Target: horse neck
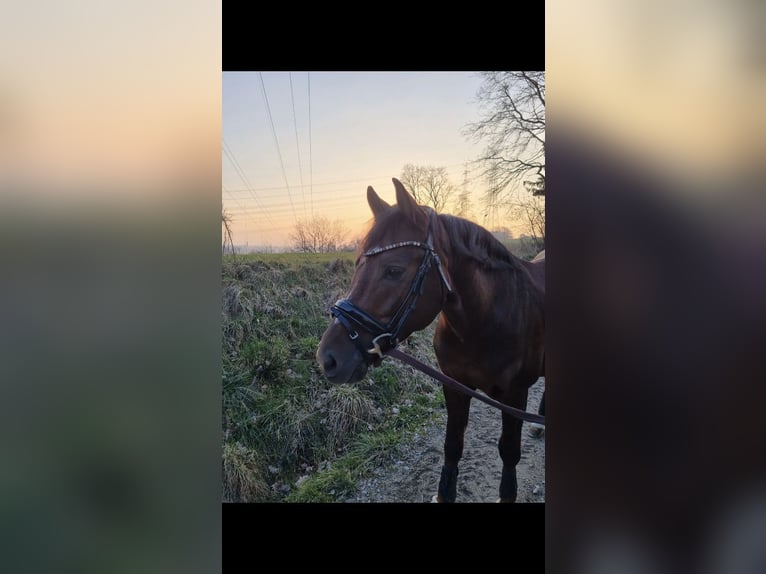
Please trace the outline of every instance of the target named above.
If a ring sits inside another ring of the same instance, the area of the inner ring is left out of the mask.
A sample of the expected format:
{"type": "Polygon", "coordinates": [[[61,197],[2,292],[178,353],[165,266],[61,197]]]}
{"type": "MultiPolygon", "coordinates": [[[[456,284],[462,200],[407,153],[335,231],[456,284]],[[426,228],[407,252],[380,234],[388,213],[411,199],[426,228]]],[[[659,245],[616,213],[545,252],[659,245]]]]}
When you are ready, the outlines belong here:
{"type": "Polygon", "coordinates": [[[454,296],[450,298],[443,308],[443,313],[449,325],[461,338],[477,332],[486,332],[488,328],[515,331],[528,322],[528,312],[533,308],[541,308],[542,299],[539,288],[535,286],[528,272],[526,263],[507,251],[499,252],[493,243],[494,237],[481,227],[467,220],[449,219],[440,215],[449,243],[445,251],[449,255],[447,268],[453,283],[454,296]],[[493,257],[492,251],[496,251],[495,256],[500,255],[508,260],[487,261],[493,257]],[[493,246],[486,249],[477,249],[477,244],[493,246]]]}

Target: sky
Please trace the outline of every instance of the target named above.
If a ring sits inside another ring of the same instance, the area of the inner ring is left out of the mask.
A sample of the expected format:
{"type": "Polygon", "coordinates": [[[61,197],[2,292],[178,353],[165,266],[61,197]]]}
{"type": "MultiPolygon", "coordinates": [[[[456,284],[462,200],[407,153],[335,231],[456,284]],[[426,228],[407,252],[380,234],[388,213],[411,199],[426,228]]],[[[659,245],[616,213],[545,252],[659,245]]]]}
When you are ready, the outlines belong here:
{"type": "MultiPolygon", "coordinates": [[[[276,248],[289,244],[289,235],[297,220],[318,216],[342,220],[352,236],[360,235],[371,216],[366,200],[366,187],[371,184],[383,199],[395,204],[392,177],[399,177],[405,163],[446,167],[453,185],[463,185],[466,164],[476,159],[483,146],[462,134],[465,125],[480,118],[475,96],[482,79],[474,72],[224,72],[222,80],[222,194],[224,210],[233,217],[234,244],[276,248]]],[[[483,212],[476,196],[472,208],[478,221],[483,212]]],[[[469,180],[477,171],[469,164],[469,180]]]]}
{"type": "Polygon", "coordinates": [[[87,199],[104,202],[167,198],[173,192],[175,204],[188,199],[190,185],[206,186],[211,172],[219,175],[221,77],[221,5],[201,0],[169,0],[159,3],[147,0],[125,3],[72,0],[64,3],[53,0],[8,4],[0,35],[4,57],[0,61],[0,184],[18,190],[33,185],[47,198],[58,197],[63,202],[93,192],[87,199]]]}

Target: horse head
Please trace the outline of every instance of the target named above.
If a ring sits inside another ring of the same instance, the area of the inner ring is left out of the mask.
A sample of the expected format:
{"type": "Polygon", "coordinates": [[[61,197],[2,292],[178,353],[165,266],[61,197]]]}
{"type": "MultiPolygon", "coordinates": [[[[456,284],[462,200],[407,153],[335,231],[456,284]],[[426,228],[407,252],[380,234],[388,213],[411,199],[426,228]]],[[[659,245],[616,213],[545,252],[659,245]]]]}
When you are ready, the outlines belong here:
{"type": "Polygon", "coordinates": [[[372,227],[360,244],[350,289],[346,297],[332,307],[333,320],[321,338],[316,357],[325,376],[332,381],[342,383],[358,381],[365,375],[369,366],[379,364],[385,352],[414,332],[428,326],[439,312],[450,289],[446,256],[438,246],[444,244],[443,233],[435,213],[428,207],[420,206],[397,179],[393,179],[397,201],[393,206],[380,198],[372,187],[367,188],[367,200],[374,217],[372,227]]]}

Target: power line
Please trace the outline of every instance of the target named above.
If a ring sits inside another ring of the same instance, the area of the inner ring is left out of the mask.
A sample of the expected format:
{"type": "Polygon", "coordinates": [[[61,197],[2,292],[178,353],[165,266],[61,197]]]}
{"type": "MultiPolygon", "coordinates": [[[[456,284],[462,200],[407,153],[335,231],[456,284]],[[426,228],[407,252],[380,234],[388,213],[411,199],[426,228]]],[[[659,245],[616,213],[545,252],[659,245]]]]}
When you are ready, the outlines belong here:
{"type": "MultiPolygon", "coordinates": [[[[378,177],[353,180],[342,180],[329,182],[317,183],[317,187],[332,186],[346,184],[352,184],[357,183],[365,186],[371,181],[384,179],[388,176],[378,176],[378,177]]],[[[260,192],[267,191],[272,191],[283,192],[286,188],[283,186],[279,186],[275,187],[269,187],[259,188],[256,190],[260,192]]],[[[283,193],[278,193],[276,194],[266,195],[262,197],[279,197],[283,195],[283,193]]],[[[239,188],[241,189],[233,189],[234,192],[238,192],[249,191],[246,189],[239,188]]],[[[362,187],[362,193],[366,188],[367,187],[362,187]]]]}
{"type": "Polygon", "coordinates": [[[278,140],[268,99],[261,71],[259,75],[262,90],[274,139],[279,159],[284,180],[292,208],[294,219],[297,223],[297,215],[296,215],[287,177],[278,140]]]}
{"type": "MultiPolygon", "coordinates": [[[[357,183],[364,184],[363,192],[370,181],[381,180],[386,180],[389,185],[391,174],[384,174],[386,175],[381,175],[352,180],[342,180],[318,183],[316,185],[320,187],[332,185],[349,184],[357,183]]],[[[255,190],[261,192],[268,191],[283,191],[287,188],[283,186],[276,186],[274,187],[268,187],[258,188],[255,190]]],[[[454,164],[444,166],[448,168],[455,167],[462,167],[466,164],[462,163],[454,164]]],[[[480,180],[481,176],[477,176],[468,179],[468,183],[471,183],[476,180],[480,180]]],[[[232,192],[242,192],[248,190],[240,189],[233,189],[232,192]]],[[[274,194],[271,197],[276,197],[282,194],[274,194]]],[[[313,190],[313,182],[310,184],[313,190]]]]}
{"type": "MultiPolygon", "coordinates": [[[[239,205],[242,210],[249,216],[245,221],[246,228],[248,224],[255,224],[255,215],[249,212],[230,192],[226,187],[226,186],[222,184],[222,188],[224,192],[230,195],[232,200],[239,205]]],[[[232,222],[240,220],[232,214],[236,213],[236,211],[227,213],[229,218],[232,222]]],[[[260,225],[256,228],[261,232],[264,226],[260,225]]]]}
{"type": "Polygon", "coordinates": [[[225,193],[229,194],[231,198],[246,214],[252,216],[250,217],[255,217],[255,215],[253,214],[236,199],[226,187],[227,186],[222,185],[222,188],[225,193]]]}
{"type": "Polygon", "coordinates": [[[302,174],[302,167],[298,134],[295,107],[292,77],[292,73],[289,71],[289,77],[291,96],[292,109],[295,132],[297,152],[298,156],[299,172],[303,202],[303,206],[304,218],[306,214],[305,196],[303,179],[302,174]]]}
{"type": "MultiPolygon", "coordinates": [[[[389,176],[377,176],[354,180],[343,180],[319,183],[316,185],[324,187],[334,186],[334,188],[326,189],[320,193],[324,195],[332,195],[321,200],[322,207],[338,210],[348,206],[358,205],[364,201],[364,195],[359,188],[342,186],[339,190],[339,184],[369,183],[376,180],[387,180],[389,176]]],[[[284,202],[279,201],[275,202],[270,199],[283,199],[285,187],[259,188],[259,191],[272,190],[282,193],[268,194],[260,193],[258,197],[254,197],[251,188],[237,189],[227,189],[227,193],[233,198],[236,193],[249,193],[254,201],[259,202],[268,201],[270,208],[269,214],[275,218],[280,218],[285,214],[294,212],[294,205],[292,201],[284,202]]],[[[473,177],[465,176],[473,170],[467,169],[465,163],[446,166],[450,167],[463,167],[463,186],[468,185],[483,178],[477,176],[473,177]]],[[[494,221],[486,221],[489,214],[485,214],[485,222],[491,226],[494,221]]],[[[314,212],[312,198],[312,218],[314,212]]],[[[272,219],[271,224],[273,230],[274,223],[272,219]]],[[[498,214],[492,214],[495,219],[498,214]]]]}
{"type": "Polygon", "coordinates": [[[245,185],[247,190],[251,195],[268,220],[273,224],[268,208],[263,204],[262,204],[250,182],[233,153],[225,138],[222,138],[223,145],[222,149],[234,168],[236,172],[245,185]]]}
{"type": "MultiPolygon", "coordinates": [[[[326,208],[334,208],[358,205],[359,206],[366,206],[365,198],[356,196],[352,197],[347,196],[335,199],[329,199],[321,203],[326,208]]],[[[272,206],[272,213],[278,216],[284,213],[290,213],[290,208],[289,204],[276,204],[272,206]]]]}
{"type": "Polygon", "coordinates": [[[312,146],[311,113],[311,105],[310,72],[307,72],[308,86],[308,109],[309,131],[309,142],[310,176],[310,188],[311,210],[311,214],[313,219],[313,161],[312,146]]]}
{"type": "MultiPolygon", "coordinates": [[[[355,195],[361,197],[365,196],[365,187],[344,185],[346,186],[333,186],[318,192],[318,202],[321,202],[329,198],[333,198],[339,195],[344,195],[350,197],[355,195]]],[[[274,201],[279,201],[285,198],[284,192],[279,193],[265,194],[259,194],[260,199],[269,201],[270,206],[274,201]]],[[[231,189],[232,193],[237,194],[244,194],[250,191],[247,189],[231,189]]]]}

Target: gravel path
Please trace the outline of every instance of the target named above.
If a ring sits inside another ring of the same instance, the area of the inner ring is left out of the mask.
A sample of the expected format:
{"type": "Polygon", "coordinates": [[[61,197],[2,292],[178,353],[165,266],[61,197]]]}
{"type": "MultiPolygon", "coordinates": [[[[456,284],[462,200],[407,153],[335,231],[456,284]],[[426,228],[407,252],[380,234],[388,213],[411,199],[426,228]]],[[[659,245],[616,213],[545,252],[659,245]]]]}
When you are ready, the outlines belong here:
{"type": "MultiPolygon", "coordinates": [[[[412,443],[402,448],[393,463],[376,471],[373,477],[360,482],[357,491],[347,502],[429,502],[436,491],[443,461],[443,444],[446,425],[446,410],[442,421],[427,428],[417,435],[412,443]]],[[[463,456],[460,462],[457,491],[457,502],[493,502],[497,500],[502,464],[497,448],[502,426],[500,412],[481,401],[472,400],[463,456]]],[[[522,432],[522,454],[517,469],[518,491],[517,502],[545,502],[545,437],[535,438],[529,434],[530,424],[525,422],[522,432]]],[[[530,389],[527,410],[536,413],[545,383],[542,377],[530,389]]]]}

